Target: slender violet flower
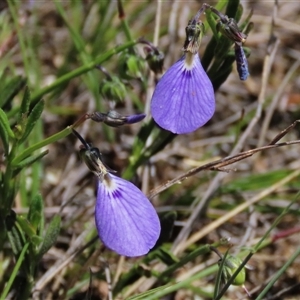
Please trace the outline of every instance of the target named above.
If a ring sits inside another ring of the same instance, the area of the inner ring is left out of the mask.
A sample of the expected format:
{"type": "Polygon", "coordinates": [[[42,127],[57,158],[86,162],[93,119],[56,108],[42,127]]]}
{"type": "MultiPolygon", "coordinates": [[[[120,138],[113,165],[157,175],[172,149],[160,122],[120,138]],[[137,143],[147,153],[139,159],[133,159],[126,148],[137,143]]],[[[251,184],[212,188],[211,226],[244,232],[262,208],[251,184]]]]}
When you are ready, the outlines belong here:
{"type": "Polygon", "coordinates": [[[202,8],[192,20],[191,20],[186,28],[186,40],[183,48],[184,54],[172,67],[168,69],[158,83],[153,94],[151,102],[151,112],[154,120],[159,126],[176,134],[183,134],[192,132],[202,126],[210,120],[214,113],[215,109],[215,103],[214,90],[211,82],[201,64],[198,52],[200,44],[200,40],[203,29],[203,24],[199,19],[200,15],[203,11],[202,8]]]}
{"type": "Polygon", "coordinates": [[[117,127],[121,126],[125,124],[133,124],[138,122],[144,119],[146,115],[144,114],[140,114],[127,116],[123,116],[117,112],[113,110],[111,110],[107,113],[95,112],[87,115],[89,118],[96,122],[102,122],[112,127],[117,127]]]}
{"type": "Polygon", "coordinates": [[[114,175],[111,172],[102,162],[101,155],[98,149],[91,146],[72,128],[74,134],[77,136],[84,146],[80,152],[87,166],[99,178],[95,214],[95,220],[98,233],[101,240],[105,246],[119,254],[130,257],[135,257],[147,254],[154,246],[159,237],[161,228],[158,216],[153,206],[144,194],[134,185],[130,182],[114,175]]]}

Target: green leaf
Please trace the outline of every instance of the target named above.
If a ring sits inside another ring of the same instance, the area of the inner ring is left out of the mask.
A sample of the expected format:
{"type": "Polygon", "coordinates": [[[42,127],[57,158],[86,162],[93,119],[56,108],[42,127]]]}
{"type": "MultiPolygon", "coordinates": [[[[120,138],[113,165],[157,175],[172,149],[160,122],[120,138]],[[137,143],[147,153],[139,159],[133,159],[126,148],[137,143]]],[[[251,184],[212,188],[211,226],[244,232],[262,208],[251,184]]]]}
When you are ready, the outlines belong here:
{"type": "Polygon", "coordinates": [[[170,266],[174,264],[179,262],[179,259],[169,251],[163,247],[161,247],[155,254],[155,256],[161,260],[164,263],[169,266],[170,266]]]}
{"type": "Polygon", "coordinates": [[[19,155],[12,160],[11,164],[15,166],[25,159],[26,159],[35,151],[40,149],[65,137],[70,134],[71,134],[71,126],[69,126],[67,127],[61,131],[47,138],[42,140],[35,144],[22,151],[19,155]]]}
{"type": "Polygon", "coordinates": [[[217,22],[215,18],[215,14],[214,14],[209,10],[207,10],[206,13],[206,18],[209,25],[213,33],[214,38],[217,40],[219,39],[219,35],[217,29],[216,30],[217,22]]]}
{"type": "Polygon", "coordinates": [[[235,18],[237,14],[239,8],[240,2],[239,0],[229,0],[227,6],[225,14],[230,18],[235,18]]]}
{"type": "Polygon", "coordinates": [[[0,126],[3,127],[4,131],[5,129],[7,133],[10,138],[15,138],[15,137],[14,133],[10,127],[9,121],[7,117],[7,116],[4,111],[0,108],[0,126]]]}
{"type": "Polygon", "coordinates": [[[235,21],[238,23],[239,22],[243,14],[244,10],[242,5],[240,3],[236,12],[235,19],[235,21]]]}
{"type": "Polygon", "coordinates": [[[29,243],[26,243],[23,248],[11,274],[9,278],[9,280],[5,286],[5,287],[0,297],[1,300],[7,299],[7,296],[14,281],[21,267],[23,261],[25,257],[26,252],[29,246],[29,243]]]}
{"type": "MultiPolygon", "coordinates": [[[[1,138],[4,149],[5,156],[8,156],[9,150],[9,139],[8,134],[5,128],[5,127],[1,121],[0,122],[0,138],[1,138]]],[[[1,118],[1,117],[0,115],[0,120],[1,118]]],[[[0,114],[1,115],[1,112],[0,114]]]]}
{"type": "Polygon", "coordinates": [[[22,138],[20,139],[20,143],[23,143],[31,132],[39,118],[40,118],[42,111],[43,113],[44,105],[44,101],[42,100],[35,105],[30,114],[28,117],[22,138]]]}
{"type": "Polygon", "coordinates": [[[16,76],[18,77],[15,77],[8,82],[1,91],[0,104],[1,109],[3,107],[8,103],[12,101],[12,100],[19,92],[24,86],[26,83],[26,79],[20,76],[16,76]]]}
{"type": "Polygon", "coordinates": [[[171,286],[170,282],[169,284],[164,285],[157,288],[155,288],[145,292],[138,295],[133,296],[128,298],[128,300],[142,300],[146,298],[144,297],[150,296],[157,292],[162,291],[166,289],[171,286]]]}
{"type": "Polygon", "coordinates": [[[228,253],[228,250],[227,250],[223,257],[219,262],[218,265],[219,267],[217,276],[216,281],[214,292],[214,298],[212,299],[215,299],[219,293],[220,285],[221,287],[222,276],[225,265],[225,261],[227,257],[228,253]]]}
{"type": "Polygon", "coordinates": [[[60,231],[61,217],[58,215],[57,215],[52,219],[51,223],[50,223],[45,235],[44,240],[40,248],[39,255],[40,259],[54,244],[55,243],[60,231]]]}
{"type": "Polygon", "coordinates": [[[16,165],[15,167],[13,163],[12,162],[12,166],[14,166],[15,170],[14,168],[13,177],[14,177],[24,168],[29,166],[49,153],[49,150],[46,150],[36,155],[33,155],[25,159],[16,165]]]}
{"type": "Polygon", "coordinates": [[[279,169],[281,170],[277,170],[264,173],[251,175],[242,177],[240,177],[221,187],[220,192],[224,194],[227,193],[229,194],[233,192],[244,192],[249,191],[262,190],[267,188],[271,186],[276,182],[290,175],[293,172],[290,170],[279,169]]]}
{"type": "Polygon", "coordinates": [[[19,112],[18,119],[18,123],[21,123],[22,121],[23,116],[28,114],[30,105],[30,92],[28,87],[26,87],[22,101],[19,112]]]}
{"type": "Polygon", "coordinates": [[[43,203],[43,199],[41,195],[39,194],[32,199],[29,207],[29,211],[27,217],[27,218],[33,227],[35,231],[36,234],[37,232],[37,230],[43,228],[43,220],[44,222],[43,215],[43,210],[44,206],[43,203]]]}
{"type": "Polygon", "coordinates": [[[9,151],[9,139],[15,137],[14,133],[10,127],[9,121],[4,111],[0,108],[0,137],[2,141],[6,157],[8,155],[9,151]]]}

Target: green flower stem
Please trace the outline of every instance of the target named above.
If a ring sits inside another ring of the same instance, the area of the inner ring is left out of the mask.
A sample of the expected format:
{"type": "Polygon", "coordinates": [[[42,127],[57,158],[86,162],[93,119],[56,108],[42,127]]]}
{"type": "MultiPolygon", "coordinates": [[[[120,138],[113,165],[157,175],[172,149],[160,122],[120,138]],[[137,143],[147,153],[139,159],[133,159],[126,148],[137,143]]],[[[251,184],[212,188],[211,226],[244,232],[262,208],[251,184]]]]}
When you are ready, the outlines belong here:
{"type": "Polygon", "coordinates": [[[61,85],[69,81],[74,78],[79,76],[93,69],[98,65],[101,64],[109,59],[114,55],[134,46],[137,42],[138,41],[135,40],[128,42],[114,48],[101,55],[93,61],[74,70],[58,78],[58,79],[48,86],[43,88],[40,90],[34,93],[33,94],[31,98],[31,105],[33,106],[45,95],[54,90],[61,85]]]}
{"type": "Polygon", "coordinates": [[[30,64],[28,60],[27,49],[26,45],[25,44],[25,35],[21,32],[21,28],[19,22],[19,17],[17,13],[18,9],[16,6],[16,5],[15,1],[8,1],[7,3],[9,7],[10,12],[15,26],[22,53],[22,58],[26,72],[27,75],[30,74],[30,64]]]}
{"type": "Polygon", "coordinates": [[[11,163],[14,167],[24,159],[26,158],[35,151],[42,148],[43,147],[55,142],[67,136],[71,133],[72,133],[72,128],[76,128],[89,118],[88,114],[85,114],[74,123],[74,124],[67,127],[63,130],[51,136],[40,142],[39,142],[24,150],[19,156],[15,157],[11,163]]]}
{"type": "Polygon", "coordinates": [[[266,294],[274,284],[283,274],[294,261],[300,254],[300,246],[296,251],[288,260],[282,267],[274,276],[272,279],[258,296],[255,300],[259,300],[263,299],[266,294]]]}
{"type": "Polygon", "coordinates": [[[0,297],[0,300],[4,300],[6,299],[10,289],[15,279],[23,261],[24,257],[29,245],[29,243],[26,243],[23,248],[21,253],[14,268],[12,273],[0,297]]]}
{"type": "Polygon", "coordinates": [[[67,136],[71,133],[72,133],[71,128],[74,126],[68,126],[63,130],[49,137],[42,141],[37,143],[26,149],[19,155],[13,159],[12,164],[14,166],[21,162],[22,160],[26,158],[35,151],[42,148],[43,147],[55,142],[67,136]]]}
{"type": "Polygon", "coordinates": [[[219,34],[216,28],[216,24],[217,24],[212,12],[209,10],[207,10],[206,13],[206,18],[207,22],[209,25],[213,33],[214,38],[217,40],[219,39],[219,34]]]}
{"type": "Polygon", "coordinates": [[[288,213],[292,205],[298,201],[299,200],[300,192],[298,192],[294,199],[290,202],[290,204],[286,207],[285,208],[272,224],[272,225],[267,231],[264,235],[256,245],[253,250],[254,252],[258,251],[261,247],[261,245],[264,241],[270,234],[273,229],[277,226],[284,216],[285,215],[288,213]]]}
{"type": "Polygon", "coordinates": [[[124,8],[123,7],[122,0],[118,0],[118,5],[119,19],[120,17],[122,27],[128,41],[133,41],[132,37],[128,24],[127,20],[125,16],[124,8]]]}
{"type": "Polygon", "coordinates": [[[195,250],[187,255],[183,258],[177,263],[174,264],[168,268],[163,272],[161,274],[159,277],[160,278],[165,278],[169,276],[175,271],[184,265],[191,261],[192,261],[200,255],[203,255],[211,252],[211,247],[217,248],[219,246],[225,243],[221,242],[219,242],[212,245],[207,244],[195,250]]]}
{"type": "MultiPolygon", "coordinates": [[[[148,296],[139,299],[149,300],[153,300],[160,299],[164,296],[183,288],[185,288],[192,283],[197,280],[203,278],[212,274],[216,272],[218,267],[217,265],[212,265],[214,266],[209,267],[202,271],[192,276],[187,279],[180,282],[176,283],[171,286],[167,286],[166,288],[159,291],[147,297],[148,296]]],[[[130,300],[134,300],[135,298],[133,297],[128,299],[130,300]]]]}

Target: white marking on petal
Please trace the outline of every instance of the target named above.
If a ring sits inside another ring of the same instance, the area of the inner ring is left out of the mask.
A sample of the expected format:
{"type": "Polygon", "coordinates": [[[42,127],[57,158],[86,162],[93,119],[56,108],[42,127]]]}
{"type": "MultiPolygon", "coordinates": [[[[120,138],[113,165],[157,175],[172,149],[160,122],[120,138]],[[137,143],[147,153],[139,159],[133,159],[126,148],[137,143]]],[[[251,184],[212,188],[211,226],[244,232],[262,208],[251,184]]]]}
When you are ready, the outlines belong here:
{"type": "Polygon", "coordinates": [[[195,57],[197,56],[189,52],[187,52],[185,56],[184,67],[184,69],[189,71],[193,69],[195,65],[195,57]]]}
{"type": "Polygon", "coordinates": [[[108,191],[111,192],[112,192],[117,189],[117,187],[116,183],[111,177],[109,173],[107,173],[103,175],[102,185],[103,184],[104,184],[108,191]]]}

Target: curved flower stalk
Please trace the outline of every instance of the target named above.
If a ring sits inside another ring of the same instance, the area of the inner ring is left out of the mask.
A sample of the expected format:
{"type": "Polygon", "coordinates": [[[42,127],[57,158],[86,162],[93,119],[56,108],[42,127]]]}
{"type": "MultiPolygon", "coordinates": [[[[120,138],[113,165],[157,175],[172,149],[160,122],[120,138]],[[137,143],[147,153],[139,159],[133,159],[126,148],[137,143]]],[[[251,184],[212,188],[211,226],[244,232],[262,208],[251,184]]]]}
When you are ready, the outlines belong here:
{"type": "Polygon", "coordinates": [[[183,134],[192,132],[202,126],[210,120],[214,113],[215,109],[215,100],[213,87],[211,82],[201,64],[198,52],[203,24],[198,20],[202,10],[191,20],[186,28],[186,39],[183,50],[185,53],[180,60],[175,63],[163,76],[158,83],[153,94],[151,102],[151,112],[154,120],[159,126],[176,134],[183,134]]]}
{"type": "Polygon", "coordinates": [[[95,212],[95,220],[98,233],[101,240],[105,246],[119,254],[130,257],[135,257],[147,254],[155,245],[159,237],[161,228],[158,216],[154,208],[151,203],[143,193],[134,185],[130,182],[114,175],[110,173],[111,171],[103,164],[99,150],[90,146],[84,140],[74,129],[73,132],[80,140],[85,147],[79,151],[88,167],[99,179],[95,212]]]}

